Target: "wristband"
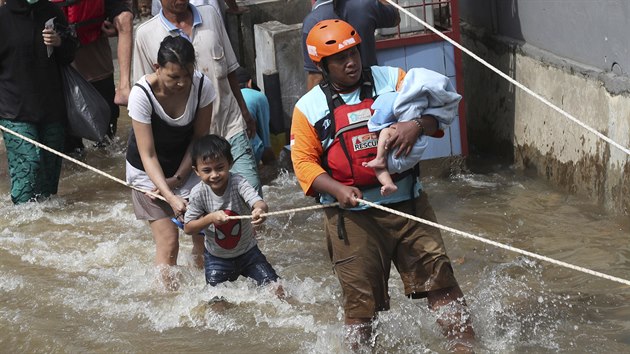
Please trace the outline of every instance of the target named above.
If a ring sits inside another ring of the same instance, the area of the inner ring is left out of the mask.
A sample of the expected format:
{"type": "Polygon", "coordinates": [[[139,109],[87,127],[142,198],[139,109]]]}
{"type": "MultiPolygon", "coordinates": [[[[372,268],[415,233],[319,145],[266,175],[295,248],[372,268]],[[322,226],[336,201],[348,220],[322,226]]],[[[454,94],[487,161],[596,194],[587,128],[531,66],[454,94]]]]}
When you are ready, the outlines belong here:
{"type": "Polygon", "coordinates": [[[413,122],[420,128],[420,132],[419,136],[423,135],[425,131],[425,130],[422,124],[421,119],[422,118],[415,118],[417,119],[413,119],[413,122]]]}

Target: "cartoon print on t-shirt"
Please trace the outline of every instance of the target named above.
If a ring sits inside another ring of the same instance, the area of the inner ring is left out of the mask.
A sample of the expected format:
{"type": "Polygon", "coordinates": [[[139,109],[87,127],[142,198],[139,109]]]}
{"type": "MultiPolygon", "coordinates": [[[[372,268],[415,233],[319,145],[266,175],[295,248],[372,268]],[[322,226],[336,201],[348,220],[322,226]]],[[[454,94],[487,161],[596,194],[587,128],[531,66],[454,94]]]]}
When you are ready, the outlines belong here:
{"type": "MultiPolygon", "coordinates": [[[[239,242],[241,238],[241,219],[233,219],[222,225],[215,225],[215,242],[221,247],[225,249],[232,249],[236,247],[239,242]]],[[[224,212],[229,216],[236,216],[240,215],[235,212],[225,208],[224,212]]]]}

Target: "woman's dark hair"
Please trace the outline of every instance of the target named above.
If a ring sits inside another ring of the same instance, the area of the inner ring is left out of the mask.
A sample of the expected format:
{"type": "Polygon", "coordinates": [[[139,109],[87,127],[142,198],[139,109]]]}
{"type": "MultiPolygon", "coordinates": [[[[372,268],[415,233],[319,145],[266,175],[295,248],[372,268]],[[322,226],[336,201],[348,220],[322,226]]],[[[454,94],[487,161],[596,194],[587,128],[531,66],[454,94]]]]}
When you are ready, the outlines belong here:
{"type": "Polygon", "coordinates": [[[185,69],[186,69],[191,65],[195,66],[196,59],[194,47],[190,41],[181,36],[167,36],[161,43],[158,51],[157,60],[159,66],[164,67],[168,62],[176,64],[185,69]]]}
{"type": "Polygon", "coordinates": [[[193,144],[191,154],[192,166],[196,168],[198,160],[206,161],[207,160],[214,160],[225,157],[230,165],[233,163],[233,157],[231,151],[231,144],[224,138],[214,134],[210,134],[197,139],[193,144]]]}

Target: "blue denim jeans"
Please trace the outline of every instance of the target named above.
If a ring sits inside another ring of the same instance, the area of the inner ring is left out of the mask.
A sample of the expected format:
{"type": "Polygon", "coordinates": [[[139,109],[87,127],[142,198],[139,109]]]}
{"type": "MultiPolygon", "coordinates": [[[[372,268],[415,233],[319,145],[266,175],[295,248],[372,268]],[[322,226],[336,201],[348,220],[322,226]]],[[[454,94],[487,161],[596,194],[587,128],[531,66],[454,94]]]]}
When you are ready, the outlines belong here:
{"type": "Polygon", "coordinates": [[[206,282],[213,286],[226,281],[234,281],[241,275],[252,279],[256,281],[258,285],[263,285],[277,280],[278,276],[258,247],[254,247],[241,256],[230,258],[222,258],[211,255],[206,249],[204,252],[204,263],[206,282]]]}

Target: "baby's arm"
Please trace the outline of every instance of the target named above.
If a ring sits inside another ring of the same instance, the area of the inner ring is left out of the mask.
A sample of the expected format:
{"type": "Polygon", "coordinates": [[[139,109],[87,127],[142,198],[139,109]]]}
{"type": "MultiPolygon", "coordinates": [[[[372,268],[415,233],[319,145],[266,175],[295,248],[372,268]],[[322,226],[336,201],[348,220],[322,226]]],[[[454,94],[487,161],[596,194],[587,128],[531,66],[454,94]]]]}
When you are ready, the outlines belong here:
{"type": "Polygon", "coordinates": [[[252,212],[252,224],[257,225],[261,224],[266,220],[266,216],[261,216],[261,214],[269,212],[268,211],[268,205],[262,200],[258,200],[254,205],[252,212]]]}
{"type": "Polygon", "coordinates": [[[207,228],[210,224],[215,224],[219,225],[224,224],[228,221],[228,216],[223,210],[219,210],[212,213],[207,214],[197,219],[190,221],[184,225],[184,232],[191,235],[200,233],[203,229],[207,228]]]}

